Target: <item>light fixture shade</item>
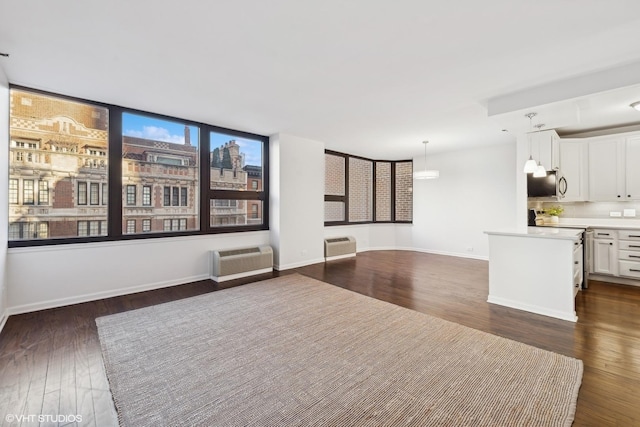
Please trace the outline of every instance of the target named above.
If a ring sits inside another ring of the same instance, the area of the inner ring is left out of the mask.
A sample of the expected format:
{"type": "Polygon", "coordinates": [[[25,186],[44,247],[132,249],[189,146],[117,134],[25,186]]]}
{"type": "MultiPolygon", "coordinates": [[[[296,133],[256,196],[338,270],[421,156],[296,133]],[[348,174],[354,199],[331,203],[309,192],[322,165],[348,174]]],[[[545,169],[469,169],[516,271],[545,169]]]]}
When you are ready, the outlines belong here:
{"type": "Polygon", "coordinates": [[[532,155],[526,162],[524,166],[524,173],[533,173],[537,170],[538,166],[535,160],[532,159],[532,155]]]}
{"type": "Polygon", "coordinates": [[[629,105],[633,108],[640,111],[640,101],[636,101],[638,102],[635,102],[629,105]]]}
{"type": "Polygon", "coordinates": [[[538,178],[542,177],[546,177],[547,175],[546,169],[539,163],[538,164],[538,165],[534,173],[533,172],[533,177],[538,178]]]}
{"type": "Polygon", "coordinates": [[[439,178],[439,171],[437,170],[421,170],[423,171],[418,171],[414,172],[414,179],[420,180],[425,179],[434,179],[439,178]]]}

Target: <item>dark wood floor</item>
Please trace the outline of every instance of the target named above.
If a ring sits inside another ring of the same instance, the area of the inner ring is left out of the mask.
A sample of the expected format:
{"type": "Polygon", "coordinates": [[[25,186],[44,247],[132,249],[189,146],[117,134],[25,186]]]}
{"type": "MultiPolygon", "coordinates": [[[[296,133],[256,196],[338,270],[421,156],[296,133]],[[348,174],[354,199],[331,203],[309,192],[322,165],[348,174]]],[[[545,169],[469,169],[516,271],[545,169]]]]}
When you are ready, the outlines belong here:
{"type": "MultiPolygon", "coordinates": [[[[357,258],[303,267],[294,271],[344,288],[474,328],[583,360],[585,368],[577,406],[575,426],[640,426],[640,288],[592,281],[589,289],[580,293],[576,300],[579,322],[573,323],[488,304],[488,263],[483,261],[403,251],[379,251],[358,254],[357,258]]],[[[222,288],[210,280],[190,284],[10,317],[0,337],[0,424],[7,425],[6,414],[82,415],[81,426],[105,426],[117,424],[105,375],[95,323],[96,317],[211,292],[222,288]]],[[[224,287],[239,286],[257,278],[226,282],[224,287]]],[[[263,280],[279,273],[256,276],[263,280]]]]}

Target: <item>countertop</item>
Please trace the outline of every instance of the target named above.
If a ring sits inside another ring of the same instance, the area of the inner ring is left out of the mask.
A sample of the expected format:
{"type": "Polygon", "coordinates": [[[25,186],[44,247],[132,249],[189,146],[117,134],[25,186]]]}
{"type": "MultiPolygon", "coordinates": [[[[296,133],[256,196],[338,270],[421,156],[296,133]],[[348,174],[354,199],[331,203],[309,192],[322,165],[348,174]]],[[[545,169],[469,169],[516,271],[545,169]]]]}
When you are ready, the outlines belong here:
{"type": "Polygon", "coordinates": [[[546,238],[568,240],[580,240],[583,229],[575,228],[547,227],[527,227],[525,228],[518,228],[490,231],[485,231],[485,234],[492,235],[496,235],[520,237],[541,238],[546,238]]]}
{"type": "Polygon", "coordinates": [[[640,219],[616,218],[567,218],[559,217],[559,224],[546,224],[542,227],[559,227],[563,228],[572,227],[586,228],[615,229],[640,230],[640,219]]]}

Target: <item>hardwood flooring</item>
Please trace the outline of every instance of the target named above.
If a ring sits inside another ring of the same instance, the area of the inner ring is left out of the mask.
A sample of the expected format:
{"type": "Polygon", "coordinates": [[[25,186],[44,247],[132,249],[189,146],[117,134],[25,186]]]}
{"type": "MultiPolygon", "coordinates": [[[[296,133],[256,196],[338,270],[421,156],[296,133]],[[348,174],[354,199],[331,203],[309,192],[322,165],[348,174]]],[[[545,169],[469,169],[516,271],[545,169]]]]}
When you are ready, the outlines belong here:
{"type": "MultiPolygon", "coordinates": [[[[206,281],[10,317],[0,337],[0,425],[20,425],[7,422],[7,415],[82,415],[80,426],[101,426],[118,425],[104,371],[95,322],[96,317],[189,297],[274,276],[296,272],[379,299],[494,334],[583,360],[585,369],[578,401],[574,426],[640,426],[640,288],[593,281],[588,289],[578,294],[576,303],[579,320],[576,324],[486,303],[488,284],[488,262],[405,251],[377,251],[358,254],[355,258],[308,266],[286,272],[269,274],[218,284],[206,281]]],[[[68,419],[58,419],[42,425],[67,425],[68,419]]],[[[39,425],[26,421],[23,425],[39,425]]]]}

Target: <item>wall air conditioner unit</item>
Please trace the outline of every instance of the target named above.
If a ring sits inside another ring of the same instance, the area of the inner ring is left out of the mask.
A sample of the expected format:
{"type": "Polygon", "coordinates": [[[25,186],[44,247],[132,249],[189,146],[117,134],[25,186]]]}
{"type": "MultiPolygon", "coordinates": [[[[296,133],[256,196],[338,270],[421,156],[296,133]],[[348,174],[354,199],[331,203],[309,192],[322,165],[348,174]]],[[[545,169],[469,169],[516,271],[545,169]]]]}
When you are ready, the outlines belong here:
{"type": "Polygon", "coordinates": [[[210,278],[215,281],[219,282],[273,271],[273,252],[271,246],[261,246],[236,249],[212,251],[211,257],[212,261],[211,275],[210,278]]]}

